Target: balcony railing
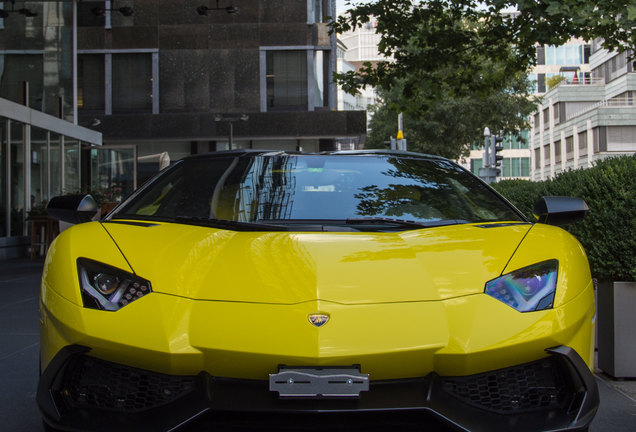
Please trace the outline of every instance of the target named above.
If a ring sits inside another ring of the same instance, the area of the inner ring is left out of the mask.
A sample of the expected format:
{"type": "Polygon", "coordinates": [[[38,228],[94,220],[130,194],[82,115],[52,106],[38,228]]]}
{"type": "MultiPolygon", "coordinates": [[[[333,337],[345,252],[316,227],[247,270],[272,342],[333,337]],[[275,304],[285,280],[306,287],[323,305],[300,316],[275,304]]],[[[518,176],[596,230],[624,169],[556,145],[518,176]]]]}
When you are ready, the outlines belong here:
{"type": "Polygon", "coordinates": [[[558,85],[605,85],[605,80],[601,77],[591,77],[573,78],[569,78],[569,77],[559,83],[558,85]]]}
{"type": "Polygon", "coordinates": [[[625,98],[614,98],[607,100],[603,100],[587,106],[580,110],[566,116],[567,120],[571,119],[586,113],[600,107],[631,107],[636,105],[636,104],[633,98],[623,97],[625,98]]]}

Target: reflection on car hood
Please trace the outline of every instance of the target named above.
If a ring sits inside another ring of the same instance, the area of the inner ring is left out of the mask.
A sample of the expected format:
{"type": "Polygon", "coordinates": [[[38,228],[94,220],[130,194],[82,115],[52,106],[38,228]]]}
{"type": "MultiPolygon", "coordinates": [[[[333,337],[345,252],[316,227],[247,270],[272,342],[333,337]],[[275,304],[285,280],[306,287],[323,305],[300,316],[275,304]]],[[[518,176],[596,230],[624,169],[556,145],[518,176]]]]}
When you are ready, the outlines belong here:
{"type": "Polygon", "coordinates": [[[341,232],[240,232],[171,223],[141,224],[111,223],[105,221],[104,225],[136,273],[152,282],[153,291],[195,299],[223,301],[291,304],[314,300],[322,300],[346,304],[437,300],[483,292],[485,282],[499,276],[531,225],[527,224],[495,225],[459,225],[393,233],[341,232]]]}

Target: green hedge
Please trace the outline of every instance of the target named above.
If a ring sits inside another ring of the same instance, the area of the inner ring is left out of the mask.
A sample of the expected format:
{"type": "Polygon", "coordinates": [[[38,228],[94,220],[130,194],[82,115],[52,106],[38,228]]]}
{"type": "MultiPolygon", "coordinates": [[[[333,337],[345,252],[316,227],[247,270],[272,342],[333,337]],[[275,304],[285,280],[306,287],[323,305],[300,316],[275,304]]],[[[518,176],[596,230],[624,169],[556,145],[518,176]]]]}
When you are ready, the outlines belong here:
{"type": "Polygon", "coordinates": [[[514,205],[531,219],[535,202],[544,195],[583,197],[591,210],[583,221],[564,227],[579,239],[586,250],[593,276],[600,281],[636,281],[636,156],[611,157],[596,163],[593,168],[568,171],[560,174],[555,179],[539,182],[512,180],[502,181],[492,185],[514,205]]]}

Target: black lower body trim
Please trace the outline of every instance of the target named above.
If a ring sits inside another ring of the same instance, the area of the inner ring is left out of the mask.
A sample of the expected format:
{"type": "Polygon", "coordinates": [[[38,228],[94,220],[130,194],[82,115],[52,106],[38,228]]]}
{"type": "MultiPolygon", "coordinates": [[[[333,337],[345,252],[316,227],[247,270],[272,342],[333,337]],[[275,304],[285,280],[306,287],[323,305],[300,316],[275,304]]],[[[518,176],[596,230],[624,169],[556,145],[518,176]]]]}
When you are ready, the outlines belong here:
{"type": "Polygon", "coordinates": [[[584,428],[591,422],[599,404],[598,390],[593,375],[575,351],[565,346],[547,350],[551,356],[538,361],[476,375],[461,377],[441,377],[434,373],[418,379],[372,382],[369,390],[353,400],[331,399],[283,400],[269,390],[267,381],[240,380],[212,377],[205,373],[194,376],[171,376],[104,361],[86,355],[88,347],[69,346],[60,351],[42,374],[37,394],[37,401],[46,422],[59,429],[75,431],[93,431],[128,430],[143,431],[174,430],[209,411],[243,411],[277,413],[334,413],[408,411],[425,413],[458,430],[475,431],[563,431],[584,428]]]}

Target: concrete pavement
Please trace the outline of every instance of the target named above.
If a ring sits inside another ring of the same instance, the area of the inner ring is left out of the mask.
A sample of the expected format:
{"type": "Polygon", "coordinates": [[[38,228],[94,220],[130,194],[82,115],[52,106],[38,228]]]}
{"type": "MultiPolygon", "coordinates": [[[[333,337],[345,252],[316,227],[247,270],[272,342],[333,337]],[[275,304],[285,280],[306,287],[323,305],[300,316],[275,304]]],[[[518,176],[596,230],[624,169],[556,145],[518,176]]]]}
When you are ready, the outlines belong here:
{"type": "Polygon", "coordinates": [[[35,395],[38,378],[39,334],[38,303],[39,287],[43,260],[36,261],[22,260],[0,261],[0,430],[15,432],[42,431],[42,426],[38,409],[35,402],[35,395]]]}
{"type": "MultiPolygon", "coordinates": [[[[38,321],[38,302],[39,288],[43,259],[34,260],[22,259],[0,261],[0,420],[0,429],[13,432],[42,431],[39,413],[35,401],[35,394],[38,377],[39,334],[38,321]]],[[[596,375],[601,397],[601,406],[590,430],[594,432],[636,432],[636,380],[615,380],[597,370],[596,375]]]]}

